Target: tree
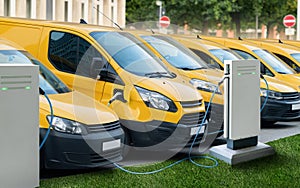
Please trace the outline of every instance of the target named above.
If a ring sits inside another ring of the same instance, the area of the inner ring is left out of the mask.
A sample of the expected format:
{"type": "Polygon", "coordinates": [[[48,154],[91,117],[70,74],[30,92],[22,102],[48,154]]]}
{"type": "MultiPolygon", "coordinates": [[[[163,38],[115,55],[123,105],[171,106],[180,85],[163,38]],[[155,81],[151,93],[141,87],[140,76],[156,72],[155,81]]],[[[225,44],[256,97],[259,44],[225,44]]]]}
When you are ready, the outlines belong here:
{"type": "MultiPolygon", "coordinates": [[[[190,27],[200,30],[205,34],[208,34],[208,28],[215,29],[217,25],[221,25],[221,29],[236,29],[236,36],[240,36],[240,30],[255,26],[255,17],[258,16],[261,23],[266,25],[269,34],[273,26],[277,25],[279,30],[283,29],[282,22],[283,17],[288,14],[292,14],[296,15],[297,5],[297,0],[288,0],[284,1],[280,0],[165,0],[163,5],[166,9],[166,13],[171,19],[172,24],[176,24],[180,26],[187,22],[190,27]]],[[[150,1],[148,0],[127,0],[126,5],[126,18],[128,23],[143,21],[153,21],[158,19],[158,8],[155,3],[155,0],[150,1]]]]}
{"type": "Polygon", "coordinates": [[[285,15],[290,14],[296,15],[297,7],[297,1],[293,0],[288,0],[284,1],[280,0],[274,0],[270,1],[266,0],[263,0],[262,7],[263,5],[263,11],[262,11],[260,19],[263,24],[267,26],[268,34],[271,33],[271,28],[272,30],[274,26],[277,25],[279,30],[283,29],[282,20],[285,15]]]}

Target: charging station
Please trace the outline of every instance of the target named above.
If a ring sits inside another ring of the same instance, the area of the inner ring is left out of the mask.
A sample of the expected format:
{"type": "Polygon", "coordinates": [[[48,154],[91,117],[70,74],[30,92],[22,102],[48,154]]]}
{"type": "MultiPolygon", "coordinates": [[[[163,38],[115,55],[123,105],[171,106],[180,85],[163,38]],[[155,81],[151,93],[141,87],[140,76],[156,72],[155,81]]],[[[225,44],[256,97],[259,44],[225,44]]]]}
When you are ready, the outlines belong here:
{"type": "Polygon", "coordinates": [[[0,125],[1,129],[0,134],[0,148],[1,152],[0,159],[0,187],[7,187],[11,188],[18,187],[39,187],[39,88],[39,83],[38,79],[39,71],[39,67],[35,65],[19,64],[0,64],[0,119],[1,121],[0,125]]]}
{"type": "Polygon", "coordinates": [[[227,140],[227,144],[213,147],[210,150],[210,154],[232,165],[270,155],[274,154],[275,152],[272,147],[258,142],[258,135],[260,131],[260,62],[257,60],[225,60],[224,73],[225,78],[224,85],[224,136],[227,140]]]}

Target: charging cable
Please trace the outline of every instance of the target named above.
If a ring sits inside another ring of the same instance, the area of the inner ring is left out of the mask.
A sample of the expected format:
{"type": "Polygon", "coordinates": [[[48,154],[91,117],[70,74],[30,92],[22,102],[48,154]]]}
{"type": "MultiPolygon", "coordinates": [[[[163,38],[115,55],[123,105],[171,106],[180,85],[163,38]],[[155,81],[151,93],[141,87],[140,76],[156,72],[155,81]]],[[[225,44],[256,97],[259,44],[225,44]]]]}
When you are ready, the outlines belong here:
{"type": "Polygon", "coordinates": [[[260,111],[261,113],[264,108],[268,100],[269,94],[269,86],[267,81],[262,74],[260,76],[264,81],[266,84],[266,90],[267,94],[266,92],[266,97],[262,106],[261,107],[260,111]]]}
{"type": "Polygon", "coordinates": [[[176,165],[186,160],[188,160],[193,164],[199,167],[208,168],[213,168],[217,166],[218,166],[218,164],[217,160],[211,157],[207,156],[191,156],[192,149],[199,134],[206,120],[206,119],[210,106],[215,95],[215,94],[219,88],[219,87],[227,77],[228,76],[224,76],[217,86],[213,92],[207,107],[205,114],[199,127],[191,145],[189,149],[188,157],[184,158],[164,167],[157,170],[145,172],[141,172],[131,171],[124,168],[118,164],[117,163],[113,163],[114,166],[123,171],[131,174],[138,175],[145,175],[154,174],[163,171],[176,165]],[[208,159],[214,162],[214,164],[209,166],[210,165],[206,165],[200,164],[192,160],[197,158],[208,159]]]}
{"type": "Polygon", "coordinates": [[[53,115],[53,109],[52,104],[49,98],[45,92],[40,88],[39,87],[40,94],[44,95],[47,100],[49,104],[50,110],[50,117],[51,115],[50,119],[49,126],[46,133],[44,138],[39,147],[39,150],[41,150],[41,149],[45,143],[50,133],[51,127],[52,127],[53,115]]]}

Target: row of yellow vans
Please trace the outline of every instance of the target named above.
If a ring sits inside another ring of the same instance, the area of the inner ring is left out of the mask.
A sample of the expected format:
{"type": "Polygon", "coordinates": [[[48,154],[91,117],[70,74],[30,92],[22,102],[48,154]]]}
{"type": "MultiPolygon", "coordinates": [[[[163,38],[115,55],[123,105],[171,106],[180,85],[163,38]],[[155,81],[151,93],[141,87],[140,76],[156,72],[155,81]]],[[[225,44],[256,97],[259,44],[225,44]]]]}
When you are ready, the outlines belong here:
{"type": "MultiPolygon", "coordinates": [[[[163,150],[167,148],[181,148],[185,146],[190,146],[201,124],[204,120],[205,106],[202,96],[187,79],[168,69],[163,62],[135,37],[131,34],[108,27],[67,23],[59,23],[43,21],[1,17],[0,22],[0,37],[21,46],[25,51],[18,47],[14,51],[5,45],[1,50],[1,55],[4,63],[31,63],[40,65],[41,69],[40,74],[41,80],[40,87],[50,98],[53,104],[54,112],[53,128],[41,152],[41,165],[46,168],[84,168],[100,166],[112,162],[121,160],[123,151],[127,145],[152,150],[163,150]],[[23,61],[13,61],[18,56],[24,56],[23,61]],[[110,103],[110,109],[106,107],[110,103]],[[125,143],[124,149],[121,143],[125,143]]],[[[48,106],[45,99],[41,95],[40,114],[40,140],[44,139],[50,119],[48,106]]],[[[200,131],[201,136],[207,129],[205,125],[200,131]]],[[[200,143],[201,137],[195,142],[200,143]]]]}
{"type": "MultiPolygon", "coordinates": [[[[113,161],[122,160],[122,152],[127,150],[128,146],[154,150],[169,148],[179,148],[190,145],[201,123],[205,122],[204,129],[200,131],[201,135],[205,131],[217,133],[222,128],[223,116],[223,104],[222,87],[218,88],[218,83],[222,78],[222,68],[224,60],[232,60],[252,57],[261,60],[262,71],[269,83],[269,100],[261,115],[262,120],[268,123],[273,123],[277,121],[293,120],[300,117],[300,100],[298,92],[300,83],[295,87],[296,80],[300,80],[294,71],[283,64],[280,60],[270,63],[269,57],[264,52],[273,55],[265,50],[261,51],[254,43],[248,44],[240,44],[247,41],[232,42],[237,46],[231,47],[227,45],[233,40],[209,38],[203,39],[195,37],[169,36],[139,31],[121,31],[114,28],[96,26],[85,24],[65,23],[0,17],[0,37],[18,44],[29,52],[19,49],[12,49],[5,41],[1,41],[0,50],[0,62],[11,63],[31,63],[40,65],[40,86],[50,97],[54,107],[54,120],[52,124],[53,130],[41,152],[41,159],[43,167],[50,168],[83,168],[101,166],[113,161]],[[216,94],[207,121],[203,121],[205,110],[214,90],[216,94]],[[223,45],[238,50],[236,52],[226,49],[223,45]],[[24,56],[24,60],[16,60],[18,56],[24,56]],[[256,48],[258,56],[252,55],[256,48]]],[[[40,135],[43,140],[47,129],[49,121],[49,108],[43,96],[40,97],[40,135]]],[[[262,81],[261,85],[262,103],[266,96],[266,84],[262,81]]],[[[196,143],[201,142],[199,137],[196,143]]]]}

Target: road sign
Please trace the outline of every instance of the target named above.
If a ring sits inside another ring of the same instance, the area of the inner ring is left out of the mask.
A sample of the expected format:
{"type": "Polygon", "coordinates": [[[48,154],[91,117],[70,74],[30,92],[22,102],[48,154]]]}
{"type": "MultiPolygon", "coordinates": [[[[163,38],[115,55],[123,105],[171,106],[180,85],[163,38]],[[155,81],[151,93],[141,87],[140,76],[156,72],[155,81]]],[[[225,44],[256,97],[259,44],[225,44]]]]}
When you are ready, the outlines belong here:
{"type": "Polygon", "coordinates": [[[291,35],[295,35],[295,30],[296,29],[292,28],[288,27],[290,28],[285,28],[285,35],[289,35],[287,36],[291,35]]]}
{"type": "Polygon", "coordinates": [[[170,21],[169,17],[165,16],[162,16],[159,21],[160,26],[164,28],[166,28],[170,25],[170,21]]]}
{"type": "Polygon", "coordinates": [[[285,27],[291,27],[295,26],[296,23],[296,19],[293,15],[289,14],[291,15],[286,15],[283,19],[283,23],[285,27]]]}

